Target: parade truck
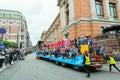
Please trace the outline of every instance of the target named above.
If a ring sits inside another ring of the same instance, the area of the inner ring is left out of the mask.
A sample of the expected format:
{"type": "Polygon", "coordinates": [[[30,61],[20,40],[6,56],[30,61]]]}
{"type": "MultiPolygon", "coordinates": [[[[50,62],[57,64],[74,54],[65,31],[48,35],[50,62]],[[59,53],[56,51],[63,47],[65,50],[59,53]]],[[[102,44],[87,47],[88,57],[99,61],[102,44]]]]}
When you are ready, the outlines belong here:
{"type": "MultiPolygon", "coordinates": [[[[55,64],[65,66],[74,66],[72,67],[76,70],[82,71],[84,66],[83,61],[84,55],[84,51],[88,51],[89,53],[89,45],[82,45],[80,46],[80,50],[82,54],[79,54],[75,55],[74,60],[73,58],[69,58],[65,57],[62,55],[56,57],[54,54],[50,54],[49,52],[49,54],[45,54],[43,49],[46,47],[45,43],[43,42],[45,41],[38,41],[38,46],[37,44],[38,50],[38,52],[36,52],[37,58],[39,57],[41,59],[45,59],[50,60],[55,62],[55,64]],[[45,47],[43,46],[45,45],[45,47]]],[[[105,63],[106,63],[106,59],[105,56],[99,55],[95,55],[94,53],[90,53],[90,57],[91,63],[90,67],[93,71],[94,70],[98,68],[102,68],[105,63]]]]}

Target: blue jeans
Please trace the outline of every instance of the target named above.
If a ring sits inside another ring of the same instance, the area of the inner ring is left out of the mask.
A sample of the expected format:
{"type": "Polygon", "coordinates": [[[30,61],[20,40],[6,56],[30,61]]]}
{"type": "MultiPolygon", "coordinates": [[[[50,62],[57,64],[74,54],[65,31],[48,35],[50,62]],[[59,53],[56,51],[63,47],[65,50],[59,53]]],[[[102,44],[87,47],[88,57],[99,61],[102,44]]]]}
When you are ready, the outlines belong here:
{"type": "Polygon", "coordinates": [[[5,65],[9,64],[10,58],[9,60],[9,56],[5,56],[5,62],[4,60],[5,64],[5,65]]]}

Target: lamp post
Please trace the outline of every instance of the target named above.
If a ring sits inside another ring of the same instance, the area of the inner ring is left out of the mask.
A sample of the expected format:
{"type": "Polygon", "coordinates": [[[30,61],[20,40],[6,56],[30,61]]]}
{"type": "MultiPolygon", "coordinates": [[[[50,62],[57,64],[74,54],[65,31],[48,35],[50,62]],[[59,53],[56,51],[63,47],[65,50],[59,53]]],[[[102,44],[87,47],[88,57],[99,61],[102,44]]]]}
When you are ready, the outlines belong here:
{"type": "Polygon", "coordinates": [[[17,45],[19,49],[19,33],[17,33],[17,45]]]}

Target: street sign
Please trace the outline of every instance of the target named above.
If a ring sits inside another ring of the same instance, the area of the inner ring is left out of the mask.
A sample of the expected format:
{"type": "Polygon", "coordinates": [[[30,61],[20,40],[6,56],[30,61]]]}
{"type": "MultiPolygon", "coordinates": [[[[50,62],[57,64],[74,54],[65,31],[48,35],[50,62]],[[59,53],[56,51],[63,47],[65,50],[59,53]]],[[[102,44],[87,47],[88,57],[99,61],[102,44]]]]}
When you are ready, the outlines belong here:
{"type": "Polygon", "coordinates": [[[2,50],[6,48],[6,45],[2,44],[0,44],[0,50],[2,50]]]}
{"type": "Polygon", "coordinates": [[[0,28],[0,34],[5,34],[6,33],[6,29],[2,28],[0,28]]]}

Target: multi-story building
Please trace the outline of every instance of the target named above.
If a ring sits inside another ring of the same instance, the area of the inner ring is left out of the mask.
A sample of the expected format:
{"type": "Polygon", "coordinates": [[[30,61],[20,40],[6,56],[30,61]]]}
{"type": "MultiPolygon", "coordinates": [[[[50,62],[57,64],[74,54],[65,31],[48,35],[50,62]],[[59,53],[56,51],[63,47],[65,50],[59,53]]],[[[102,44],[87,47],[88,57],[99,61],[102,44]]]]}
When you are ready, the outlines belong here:
{"type": "Polygon", "coordinates": [[[27,48],[32,47],[32,43],[30,39],[30,35],[28,31],[27,30],[26,41],[26,48],[29,47],[27,48]]]}
{"type": "MultiPolygon", "coordinates": [[[[60,35],[59,37],[56,35],[58,38],[63,39],[67,38],[69,39],[73,39],[84,36],[85,35],[92,35],[94,37],[101,34],[101,32],[104,27],[108,27],[112,25],[119,25],[120,23],[120,0],[58,0],[58,4],[60,11],[60,17],[55,17],[58,18],[60,18],[60,25],[59,29],[60,31],[60,35]]],[[[50,28],[47,33],[51,32],[52,30],[52,34],[55,34],[54,28],[50,27],[50,28]]],[[[48,39],[48,37],[53,36],[55,37],[55,35],[46,34],[46,39],[48,39]]],[[[54,23],[55,21],[52,23],[56,24],[58,23],[54,23]]],[[[58,19],[54,19],[56,20],[58,19]]]]}
{"type": "Polygon", "coordinates": [[[22,14],[21,12],[10,10],[6,10],[0,9],[0,28],[2,28],[6,29],[7,33],[6,31],[6,34],[3,35],[2,39],[5,40],[12,42],[18,43],[18,47],[20,48],[24,48],[27,47],[27,40],[28,42],[27,37],[29,37],[28,32],[27,34],[28,30],[27,25],[25,18],[22,14]]]}
{"type": "Polygon", "coordinates": [[[53,22],[48,30],[48,31],[42,33],[41,37],[42,39],[47,41],[48,42],[54,41],[58,41],[58,38],[59,40],[61,36],[60,31],[61,33],[60,28],[61,30],[60,26],[61,28],[60,23],[60,14],[58,14],[56,18],[53,22]]]}

